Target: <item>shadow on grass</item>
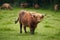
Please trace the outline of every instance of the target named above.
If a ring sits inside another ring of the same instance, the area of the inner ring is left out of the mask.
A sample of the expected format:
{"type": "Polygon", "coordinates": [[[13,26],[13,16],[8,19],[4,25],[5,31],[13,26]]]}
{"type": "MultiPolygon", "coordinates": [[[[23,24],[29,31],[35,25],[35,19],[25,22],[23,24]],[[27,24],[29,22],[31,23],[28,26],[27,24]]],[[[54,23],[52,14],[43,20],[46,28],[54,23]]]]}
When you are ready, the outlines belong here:
{"type": "Polygon", "coordinates": [[[55,36],[47,36],[47,39],[55,39],[55,36]]]}
{"type": "Polygon", "coordinates": [[[26,33],[17,33],[16,37],[17,36],[48,36],[45,34],[43,34],[35,32],[35,34],[30,34],[30,32],[26,33]]]}
{"type": "Polygon", "coordinates": [[[43,27],[48,28],[54,28],[54,27],[50,25],[46,25],[43,27]]]}
{"type": "Polygon", "coordinates": [[[60,19],[55,19],[57,18],[53,19],[53,20],[60,21],[60,19]]]}
{"type": "Polygon", "coordinates": [[[14,24],[10,21],[5,21],[7,22],[3,22],[3,25],[14,24]]]}
{"type": "Polygon", "coordinates": [[[55,34],[55,36],[60,36],[60,32],[56,33],[58,34],[55,34]]]}
{"type": "Polygon", "coordinates": [[[9,28],[0,28],[0,31],[15,31],[13,29],[9,28]]]}

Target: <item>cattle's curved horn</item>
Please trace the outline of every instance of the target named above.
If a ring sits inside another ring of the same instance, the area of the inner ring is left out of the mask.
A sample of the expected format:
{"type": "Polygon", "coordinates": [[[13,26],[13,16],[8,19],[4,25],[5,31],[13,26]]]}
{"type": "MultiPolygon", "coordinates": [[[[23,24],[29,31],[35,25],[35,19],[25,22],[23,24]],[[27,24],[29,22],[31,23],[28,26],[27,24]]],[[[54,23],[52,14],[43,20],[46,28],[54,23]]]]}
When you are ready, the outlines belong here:
{"type": "Polygon", "coordinates": [[[46,16],[46,14],[41,14],[44,16],[46,16]]]}

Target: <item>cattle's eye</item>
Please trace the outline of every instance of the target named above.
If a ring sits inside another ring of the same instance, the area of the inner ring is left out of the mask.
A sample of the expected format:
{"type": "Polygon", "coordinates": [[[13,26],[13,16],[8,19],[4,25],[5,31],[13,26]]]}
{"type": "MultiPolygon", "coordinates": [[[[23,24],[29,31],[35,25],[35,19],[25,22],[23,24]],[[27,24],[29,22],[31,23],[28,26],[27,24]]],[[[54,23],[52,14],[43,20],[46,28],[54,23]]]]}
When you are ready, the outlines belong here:
{"type": "Polygon", "coordinates": [[[35,17],[35,15],[32,16],[35,17]]]}

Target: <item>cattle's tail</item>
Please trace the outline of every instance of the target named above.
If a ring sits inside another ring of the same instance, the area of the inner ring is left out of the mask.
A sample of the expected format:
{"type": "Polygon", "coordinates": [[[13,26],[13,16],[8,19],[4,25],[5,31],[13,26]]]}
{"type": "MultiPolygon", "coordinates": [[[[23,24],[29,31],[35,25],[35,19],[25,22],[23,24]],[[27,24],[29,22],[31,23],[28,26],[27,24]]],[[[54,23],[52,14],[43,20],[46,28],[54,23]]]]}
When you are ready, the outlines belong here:
{"type": "Polygon", "coordinates": [[[15,21],[15,24],[18,22],[19,18],[15,21]]]}

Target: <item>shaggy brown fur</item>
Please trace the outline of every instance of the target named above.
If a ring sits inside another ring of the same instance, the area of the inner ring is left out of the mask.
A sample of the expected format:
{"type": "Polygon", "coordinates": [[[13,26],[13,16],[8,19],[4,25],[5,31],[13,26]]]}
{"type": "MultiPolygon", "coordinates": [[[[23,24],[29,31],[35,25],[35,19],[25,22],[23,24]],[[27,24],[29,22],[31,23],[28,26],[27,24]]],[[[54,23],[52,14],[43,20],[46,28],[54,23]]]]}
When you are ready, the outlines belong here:
{"type": "Polygon", "coordinates": [[[8,3],[4,3],[1,7],[1,9],[8,9],[12,10],[12,8],[10,4],[8,3]]]}
{"type": "Polygon", "coordinates": [[[34,8],[38,9],[40,7],[38,6],[40,5],[36,4],[35,3],[34,8]]]}
{"type": "Polygon", "coordinates": [[[26,29],[27,25],[30,29],[30,33],[33,34],[34,34],[35,29],[37,26],[37,24],[41,21],[37,21],[43,18],[45,16],[40,15],[42,16],[39,15],[39,16],[35,14],[30,13],[30,12],[23,11],[19,13],[19,17],[18,18],[15,22],[16,24],[19,20],[20,26],[20,33],[22,33],[22,25],[24,25],[24,29],[25,33],[27,33],[26,29]],[[38,19],[38,17],[39,17],[39,18],[38,19]]]}
{"type": "Polygon", "coordinates": [[[54,10],[57,11],[58,9],[58,4],[55,4],[54,6],[54,10]]]}
{"type": "Polygon", "coordinates": [[[23,8],[26,8],[28,5],[28,3],[22,3],[19,5],[23,8]]]}

